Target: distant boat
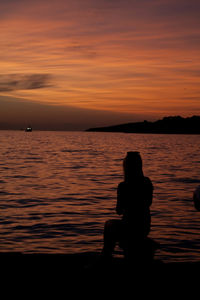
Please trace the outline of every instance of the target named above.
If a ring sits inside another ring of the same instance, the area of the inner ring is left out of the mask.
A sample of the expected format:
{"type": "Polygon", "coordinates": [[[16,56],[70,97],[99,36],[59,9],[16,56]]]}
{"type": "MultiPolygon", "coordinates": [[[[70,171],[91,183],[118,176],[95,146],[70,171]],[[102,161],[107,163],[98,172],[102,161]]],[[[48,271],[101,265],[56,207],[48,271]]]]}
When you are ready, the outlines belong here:
{"type": "Polygon", "coordinates": [[[32,128],[33,127],[29,126],[24,130],[27,132],[32,132],[32,128]]]}

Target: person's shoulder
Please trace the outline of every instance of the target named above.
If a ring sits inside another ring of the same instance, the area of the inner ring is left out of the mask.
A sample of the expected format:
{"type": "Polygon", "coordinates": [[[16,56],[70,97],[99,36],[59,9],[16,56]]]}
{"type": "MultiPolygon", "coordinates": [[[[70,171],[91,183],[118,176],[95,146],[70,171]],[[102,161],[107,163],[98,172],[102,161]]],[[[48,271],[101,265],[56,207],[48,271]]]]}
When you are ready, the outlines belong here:
{"type": "Polygon", "coordinates": [[[123,181],[118,184],[118,189],[122,189],[125,185],[125,182],[123,181]]]}
{"type": "Polygon", "coordinates": [[[125,182],[123,181],[119,183],[118,186],[118,187],[126,185],[125,184],[125,182]]]}
{"type": "Polygon", "coordinates": [[[149,177],[145,176],[144,175],[144,180],[147,182],[151,182],[151,179],[149,177]]]}
{"type": "Polygon", "coordinates": [[[148,177],[144,177],[144,180],[145,184],[146,184],[152,187],[153,189],[153,185],[151,179],[148,177]]]}

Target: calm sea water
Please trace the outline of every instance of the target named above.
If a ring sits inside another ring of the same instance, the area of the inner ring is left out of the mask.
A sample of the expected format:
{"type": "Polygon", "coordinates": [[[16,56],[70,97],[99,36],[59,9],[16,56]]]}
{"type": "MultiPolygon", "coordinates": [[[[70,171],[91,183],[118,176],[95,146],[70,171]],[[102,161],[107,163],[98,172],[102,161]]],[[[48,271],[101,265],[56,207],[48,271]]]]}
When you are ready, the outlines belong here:
{"type": "Polygon", "coordinates": [[[200,136],[191,135],[163,135],[108,133],[76,132],[36,132],[28,133],[21,131],[0,131],[0,251],[20,251],[26,253],[71,253],[85,251],[100,251],[102,247],[104,222],[109,219],[115,217],[116,191],[118,183],[123,179],[122,161],[127,151],[140,151],[143,158],[144,171],[145,175],[150,177],[154,185],[154,197],[151,209],[152,213],[152,229],[150,236],[161,244],[161,249],[157,252],[156,257],[165,261],[200,261],[200,214],[194,208],[192,199],[193,191],[200,183],[200,136]]]}

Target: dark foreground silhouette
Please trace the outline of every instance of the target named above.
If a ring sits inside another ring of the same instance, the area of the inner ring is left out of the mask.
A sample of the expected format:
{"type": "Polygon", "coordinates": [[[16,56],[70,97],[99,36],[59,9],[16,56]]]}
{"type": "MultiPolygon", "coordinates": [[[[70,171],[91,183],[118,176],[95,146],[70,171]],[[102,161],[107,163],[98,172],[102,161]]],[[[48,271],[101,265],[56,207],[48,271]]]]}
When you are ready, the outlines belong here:
{"type": "MultiPolygon", "coordinates": [[[[190,297],[193,290],[199,288],[198,279],[198,272],[200,268],[200,264],[190,263],[164,263],[154,260],[151,264],[145,265],[137,265],[127,264],[123,256],[115,257],[108,263],[102,262],[101,253],[95,252],[84,252],[86,253],[64,254],[32,254],[10,253],[0,253],[1,271],[1,288],[5,287],[6,295],[12,292],[16,294],[23,291],[32,295],[37,293],[37,297],[43,293],[46,297],[49,291],[51,297],[53,292],[56,293],[56,297],[65,295],[66,297],[69,295],[81,297],[86,293],[92,294],[92,299],[99,296],[103,299],[109,295],[118,295],[125,296],[132,297],[145,294],[146,296],[157,295],[161,297],[169,291],[169,296],[174,295],[177,289],[179,296],[186,286],[189,290],[190,297]],[[173,287],[170,291],[170,286],[173,287]]],[[[198,292],[195,291],[195,297],[198,292]]]]}
{"type": "MultiPolygon", "coordinates": [[[[18,252],[5,252],[7,253],[0,252],[1,274],[8,274],[9,276],[17,276],[21,273],[25,275],[30,274],[35,274],[36,278],[45,276],[53,278],[60,278],[64,279],[67,277],[74,275],[74,276],[88,274],[92,276],[104,274],[103,277],[113,275],[119,277],[127,276],[134,279],[139,273],[145,276],[151,274],[151,275],[155,274],[160,276],[162,274],[169,274],[168,271],[175,271],[187,277],[195,274],[193,270],[200,271],[200,262],[177,262],[165,263],[159,260],[154,259],[150,264],[128,264],[123,256],[114,256],[111,261],[108,262],[102,261],[102,256],[100,252],[83,252],[72,254],[25,254],[18,252]]],[[[174,274],[171,272],[170,276],[174,274]]]]}
{"type": "Polygon", "coordinates": [[[195,190],[193,194],[193,198],[194,206],[197,211],[200,211],[200,186],[198,186],[195,190]]]}
{"type": "Polygon", "coordinates": [[[118,185],[117,194],[116,214],[123,216],[121,219],[114,219],[106,221],[104,231],[104,245],[102,253],[103,257],[108,260],[112,257],[117,242],[119,246],[123,251],[124,257],[130,262],[142,264],[141,263],[152,261],[155,251],[158,247],[157,243],[151,239],[147,238],[151,227],[151,220],[150,207],[152,203],[153,195],[153,186],[151,180],[147,177],[144,176],[142,166],[142,160],[139,152],[128,152],[123,162],[124,176],[124,181],[118,185]]]}

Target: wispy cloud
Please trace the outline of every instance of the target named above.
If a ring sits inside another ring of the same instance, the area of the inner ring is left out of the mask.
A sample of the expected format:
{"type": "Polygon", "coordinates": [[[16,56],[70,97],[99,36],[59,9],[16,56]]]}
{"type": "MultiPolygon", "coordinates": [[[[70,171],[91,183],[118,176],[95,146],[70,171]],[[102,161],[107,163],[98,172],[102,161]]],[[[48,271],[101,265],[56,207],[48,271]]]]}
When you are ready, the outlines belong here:
{"type": "Polygon", "coordinates": [[[51,86],[50,81],[50,77],[52,77],[48,74],[10,74],[8,75],[0,75],[0,92],[4,92],[22,90],[32,90],[37,89],[46,88],[51,86]]]}
{"type": "MultiPolygon", "coordinates": [[[[8,96],[19,97],[44,102],[48,102],[79,107],[105,109],[132,112],[138,110],[144,113],[152,113],[161,109],[162,105],[166,109],[163,103],[169,100],[169,104],[172,108],[180,106],[180,98],[187,99],[192,93],[191,108],[194,97],[198,98],[200,93],[199,79],[200,59],[200,2],[196,0],[101,0],[56,0],[12,0],[8,1],[0,0],[0,58],[1,69],[0,84],[0,91],[8,96]],[[53,87],[50,78],[48,74],[53,74],[54,78],[53,87]]],[[[180,108],[184,110],[185,100],[180,108]]]]}

